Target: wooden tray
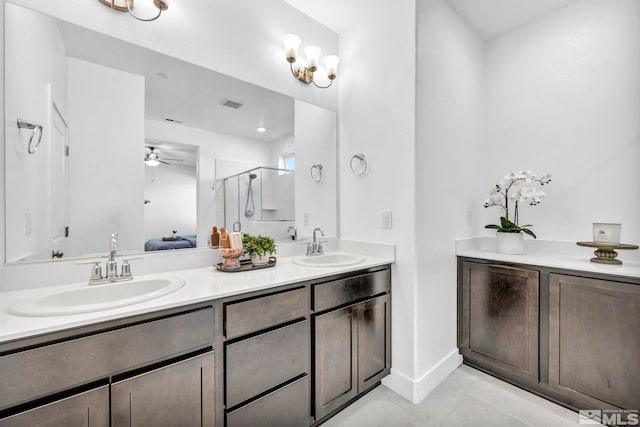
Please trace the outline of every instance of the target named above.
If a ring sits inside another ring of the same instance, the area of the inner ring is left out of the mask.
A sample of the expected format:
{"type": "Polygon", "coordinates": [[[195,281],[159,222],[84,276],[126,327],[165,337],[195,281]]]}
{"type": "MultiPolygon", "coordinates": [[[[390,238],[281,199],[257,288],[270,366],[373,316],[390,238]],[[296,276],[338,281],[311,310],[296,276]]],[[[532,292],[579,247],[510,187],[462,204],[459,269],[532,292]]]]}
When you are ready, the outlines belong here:
{"type": "Polygon", "coordinates": [[[217,270],[230,273],[252,271],[267,268],[273,267],[276,265],[277,259],[274,255],[273,257],[269,257],[269,263],[262,265],[256,265],[252,264],[250,260],[244,260],[240,261],[240,268],[224,268],[222,263],[213,264],[217,270]]]}

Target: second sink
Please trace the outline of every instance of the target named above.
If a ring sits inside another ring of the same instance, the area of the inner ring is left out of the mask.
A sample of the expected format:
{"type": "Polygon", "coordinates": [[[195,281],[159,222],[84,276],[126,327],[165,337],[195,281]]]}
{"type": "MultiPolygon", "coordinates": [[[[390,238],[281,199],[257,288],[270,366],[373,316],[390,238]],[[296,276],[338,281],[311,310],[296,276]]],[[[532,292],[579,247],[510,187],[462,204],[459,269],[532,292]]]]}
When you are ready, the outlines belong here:
{"type": "Polygon", "coordinates": [[[297,257],[292,259],[293,263],[298,265],[316,267],[338,267],[354,265],[363,262],[364,258],[360,256],[342,253],[328,253],[324,255],[316,256],[297,257]]]}

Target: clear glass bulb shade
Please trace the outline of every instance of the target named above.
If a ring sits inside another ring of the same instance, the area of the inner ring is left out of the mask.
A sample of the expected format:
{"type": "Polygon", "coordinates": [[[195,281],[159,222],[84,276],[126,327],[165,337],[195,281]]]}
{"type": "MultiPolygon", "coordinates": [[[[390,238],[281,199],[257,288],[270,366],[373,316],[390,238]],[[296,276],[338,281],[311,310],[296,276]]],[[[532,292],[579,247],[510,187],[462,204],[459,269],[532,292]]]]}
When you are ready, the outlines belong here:
{"type": "Polygon", "coordinates": [[[306,46],[304,50],[307,61],[307,68],[313,72],[317,70],[318,63],[321,52],[321,48],[317,46],[313,45],[308,45],[310,46],[306,46]]]}
{"type": "Polygon", "coordinates": [[[337,76],[337,72],[338,64],[340,60],[338,56],[334,55],[327,55],[324,59],[324,63],[328,78],[332,80],[336,78],[337,76]]]}
{"type": "Polygon", "coordinates": [[[287,34],[282,39],[284,47],[286,57],[289,62],[295,62],[297,55],[297,51],[301,43],[300,37],[295,34],[287,34]]]}

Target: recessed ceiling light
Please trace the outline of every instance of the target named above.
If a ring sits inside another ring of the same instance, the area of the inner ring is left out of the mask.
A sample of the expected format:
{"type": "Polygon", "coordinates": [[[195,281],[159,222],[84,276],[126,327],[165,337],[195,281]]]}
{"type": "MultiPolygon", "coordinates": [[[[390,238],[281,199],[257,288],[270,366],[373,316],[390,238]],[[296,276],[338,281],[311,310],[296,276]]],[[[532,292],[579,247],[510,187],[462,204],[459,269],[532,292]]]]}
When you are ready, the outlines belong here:
{"type": "Polygon", "coordinates": [[[157,76],[161,78],[167,78],[168,76],[167,74],[163,73],[158,73],[157,76]]]}
{"type": "Polygon", "coordinates": [[[257,132],[263,133],[267,131],[267,129],[263,127],[259,127],[255,130],[257,130],[257,132]]]}

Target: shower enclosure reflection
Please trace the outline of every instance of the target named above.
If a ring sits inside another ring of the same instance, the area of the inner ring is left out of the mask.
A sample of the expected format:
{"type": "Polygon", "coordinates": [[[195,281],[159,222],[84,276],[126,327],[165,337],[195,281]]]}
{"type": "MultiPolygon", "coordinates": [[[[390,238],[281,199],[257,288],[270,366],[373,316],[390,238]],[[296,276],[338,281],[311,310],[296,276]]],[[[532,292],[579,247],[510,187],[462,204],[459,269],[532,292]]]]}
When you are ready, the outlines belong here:
{"type": "Polygon", "coordinates": [[[223,178],[224,198],[224,223],[227,230],[241,231],[246,233],[268,235],[279,241],[291,239],[287,232],[287,228],[295,225],[294,192],[294,171],[290,170],[267,167],[258,167],[223,178]]]}

